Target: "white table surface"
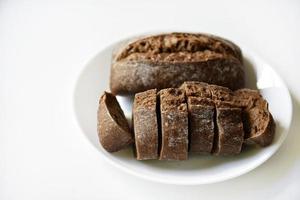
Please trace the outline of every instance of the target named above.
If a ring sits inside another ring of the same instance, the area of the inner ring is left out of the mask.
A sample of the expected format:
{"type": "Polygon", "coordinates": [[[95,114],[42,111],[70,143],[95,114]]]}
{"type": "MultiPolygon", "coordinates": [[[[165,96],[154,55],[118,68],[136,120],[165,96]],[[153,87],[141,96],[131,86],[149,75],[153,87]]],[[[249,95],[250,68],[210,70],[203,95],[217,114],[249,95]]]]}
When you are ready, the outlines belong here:
{"type": "Polygon", "coordinates": [[[9,1],[1,0],[0,5],[0,200],[81,199],[119,199],[123,198],[138,199],[232,199],[300,199],[300,72],[300,1],[192,1],[125,1],[49,1],[9,1]],[[74,116],[72,104],[74,87],[77,77],[87,61],[106,45],[130,35],[160,29],[181,29],[212,33],[229,38],[238,44],[243,43],[267,60],[282,76],[288,85],[293,98],[294,113],[292,126],[288,137],[278,152],[264,164],[246,175],[227,181],[210,185],[190,186],[178,186],[161,184],[147,181],[127,174],[113,167],[105,161],[83,135],[74,116]]]}

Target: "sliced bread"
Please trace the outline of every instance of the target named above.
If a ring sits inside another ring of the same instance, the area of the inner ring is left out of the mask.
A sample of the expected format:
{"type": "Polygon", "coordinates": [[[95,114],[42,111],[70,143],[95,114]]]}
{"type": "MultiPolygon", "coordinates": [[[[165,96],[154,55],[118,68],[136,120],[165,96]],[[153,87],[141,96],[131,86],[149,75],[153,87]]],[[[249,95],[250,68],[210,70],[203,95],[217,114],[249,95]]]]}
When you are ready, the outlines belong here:
{"type": "Polygon", "coordinates": [[[104,92],[100,99],[98,111],[98,125],[97,127],[99,140],[104,149],[110,152],[115,152],[123,149],[132,144],[134,140],[132,135],[128,124],[124,114],[115,96],[108,92],[104,92]]]}

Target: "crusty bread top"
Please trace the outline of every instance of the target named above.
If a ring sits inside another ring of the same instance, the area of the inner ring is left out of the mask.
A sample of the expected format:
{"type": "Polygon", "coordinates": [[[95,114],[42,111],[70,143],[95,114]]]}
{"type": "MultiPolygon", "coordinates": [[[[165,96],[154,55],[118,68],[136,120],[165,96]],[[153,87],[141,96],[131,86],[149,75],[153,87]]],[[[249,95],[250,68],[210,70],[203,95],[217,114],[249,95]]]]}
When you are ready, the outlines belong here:
{"type": "Polygon", "coordinates": [[[152,89],[143,92],[137,93],[135,94],[134,105],[134,109],[144,108],[151,109],[155,109],[157,96],[157,91],[156,89],[152,89]]]}
{"type": "Polygon", "coordinates": [[[189,81],[185,82],[179,87],[185,91],[186,96],[194,96],[206,98],[211,98],[211,93],[209,89],[208,88],[208,84],[203,82],[192,81],[189,81]]]}
{"type": "Polygon", "coordinates": [[[221,86],[195,81],[188,81],[183,83],[180,87],[183,91],[184,90],[187,97],[193,96],[194,97],[199,97],[212,99],[215,103],[217,107],[240,107],[248,110],[255,107],[262,109],[268,110],[268,104],[265,100],[261,95],[258,90],[254,90],[246,88],[241,89],[233,91],[228,88],[221,86]]]}
{"type": "Polygon", "coordinates": [[[242,89],[241,89],[234,91],[234,102],[241,107],[246,108],[244,109],[249,109],[255,106],[255,102],[258,101],[263,100],[263,98],[261,95],[258,90],[255,90],[244,88],[242,89]]]}
{"type": "Polygon", "coordinates": [[[217,101],[232,101],[234,97],[233,91],[228,88],[220,86],[214,85],[208,85],[209,90],[211,91],[212,99],[212,100],[217,101]]]}
{"type": "Polygon", "coordinates": [[[256,98],[260,98],[262,97],[258,90],[249,89],[247,88],[242,88],[244,89],[239,89],[235,91],[234,90],[234,94],[240,97],[241,98],[247,98],[251,97],[256,98]]]}
{"type": "Polygon", "coordinates": [[[145,54],[154,55],[166,53],[178,53],[180,52],[191,53],[208,51],[234,57],[242,63],[242,57],[241,50],[236,45],[229,41],[225,39],[211,35],[206,34],[184,33],[171,33],[167,34],[163,34],[146,37],[138,40],[127,45],[116,57],[116,61],[126,58],[132,54],[145,54]]]}
{"type": "Polygon", "coordinates": [[[133,53],[129,55],[126,59],[128,61],[137,61],[137,60],[145,62],[150,61],[154,63],[161,63],[165,62],[174,64],[184,62],[205,62],[211,60],[229,59],[233,62],[238,63],[239,61],[235,58],[231,56],[229,56],[225,54],[218,53],[208,50],[204,50],[206,51],[192,52],[183,52],[163,53],[158,54],[144,53],[133,53]]]}
{"type": "Polygon", "coordinates": [[[234,99],[234,95],[233,91],[228,88],[216,85],[204,83],[205,82],[191,81],[186,81],[188,82],[184,82],[180,87],[181,88],[185,91],[186,96],[193,96],[209,98],[213,100],[214,101],[233,101],[234,99]]]}
{"type": "Polygon", "coordinates": [[[182,110],[182,111],[186,110],[185,97],[184,92],[182,89],[174,88],[166,88],[168,89],[164,89],[159,92],[160,96],[161,108],[162,111],[166,111],[174,109],[182,110]]]}

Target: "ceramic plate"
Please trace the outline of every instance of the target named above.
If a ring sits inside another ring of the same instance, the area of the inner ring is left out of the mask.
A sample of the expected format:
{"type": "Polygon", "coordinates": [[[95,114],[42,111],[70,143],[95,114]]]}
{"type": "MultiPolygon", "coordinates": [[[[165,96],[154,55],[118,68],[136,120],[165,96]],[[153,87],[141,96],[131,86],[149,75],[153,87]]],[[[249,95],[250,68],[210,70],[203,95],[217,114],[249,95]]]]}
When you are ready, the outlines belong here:
{"type": "MultiPolygon", "coordinates": [[[[99,153],[102,156],[113,165],[133,175],[154,181],[172,184],[185,185],[207,184],[222,181],[242,175],[259,166],[274,154],[287,136],[291,120],[292,112],[292,106],[289,92],[285,84],[280,77],[269,64],[257,55],[245,47],[241,45],[244,56],[247,81],[246,84],[247,88],[259,89],[261,93],[268,102],[270,110],[273,115],[276,122],[276,134],[273,144],[265,148],[248,148],[239,155],[232,157],[218,157],[210,156],[190,155],[188,161],[160,161],[156,160],[146,161],[136,161],[133,155],[133,151],[129,149],[116,153],[108,153],[100,146],[97,135],[97,125],[96,116],[99,98],[104,90],[109,90],[109,80],[111,56],[112,52],[123,40],[105,48],[92,58],[84,68],[79,77],[74,93],[74,107],[80,127],[82,128],[82,132],[99,153]]],[[[131,115],[132,98],[119,96],[118,99],[125,113],[129,120],[131,115]]]]}

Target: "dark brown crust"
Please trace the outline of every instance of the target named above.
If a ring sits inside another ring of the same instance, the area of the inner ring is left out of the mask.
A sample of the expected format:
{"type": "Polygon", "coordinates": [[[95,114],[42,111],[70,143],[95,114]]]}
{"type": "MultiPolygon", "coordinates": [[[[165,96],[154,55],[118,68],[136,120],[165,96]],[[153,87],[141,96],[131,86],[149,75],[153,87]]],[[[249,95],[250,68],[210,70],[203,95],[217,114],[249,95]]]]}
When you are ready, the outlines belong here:
{"type": "Polygon", "coordinates": [[[246,88],[242,88],[244,89],[241,89],[234,91],[234,103],[239,106],[247,110],[248,110],[255,106],[256,105],[253,105],[257,99],[263,99],[263,98],[259,92],[258,90],[254,90],[246,88]]]}
{"type": "Polygon", "coordinates": [[[137,160],[141,160],[158,159],[158,133],[157,116],[157,112],[156,108],[157,104],[157,93],[156,89],[152,89],[144,92],[138,93],[135,96],[133,107],[133,121],[134,125],[135,143],[136,150],[137,160]]]}
{"type": "Polygon", "coordinates": [[[263,99],[263,98],[258,91],[249,89],[241,89],[234,92],[235,96],[235,102],[242,107],[244,111],[243,116],[245,135],[245,143],[249,145],[258,145],[264,147],[270,145],[274,139],[276,126],[274,119],[269,110],[267,101],[263,99]]]}
{"type": "Polygon", "coordinates": [[[170,88],[159,91],[160,101],[161,123],[162,141],[160,155],[159,160],[186,160],[188,157],[188,117],[187,106],[185,100],[184,91],[174,88],[170,88]]]}
{"type": "Polygon", "coordinates": [[[244,133],[242,119],[242,110],[239,108],[235,108],[224,106],[217,106],[216,109],[216,122],[218,131],[216,136],[215,139],[213,150],[213,154],[218,155],[226,156],[239,154],[241,150],[244,138],[244,133]]]}
{"type": "Polygon", "coordinates": [[[258,134],[254,134],[254,135],[246,139],[245,138],[245,143],[251,145],[255,144],[256,145],[260,145],[258,146],[264,147],[269,145],[273,142],[275,134],[276,126],[275,122],[270,112],[269,114],[268,119],[269,123],[268,121],[266,128],[265,127],[264,131],[263,131],[258,134]]]}
{"type": "Polygon", "coordinates": [[[210,58],[193,62],[168,62],[156,63],[149,61],[139,61],[141,60],[132,61],[124,60],[114,63],[111,68],[110,86],[111,90],[114,94],[126,94],[139,92],[154,88],[160,89],[172,87],[179,87],[184,81],[201,81],[213,84],[222,85],[234,89],[240,88],[244,86],[244,71],[242,65],[237,59],[224,56],[214,58],[210,58]]]}
{"type": "Polygon", "coordinates": [[[268,103],[264,100],[257,100],[259,101],[258,106],[257,103],[253,103],[256,104],[257,105],[252,108],[246,110],[245,118],[246,124],[245,133],[246,131],[245,143],[248,144],[255,144],[263,147],[267,146],[271,144],[275,135],[275,128],[276,126],[273,117],[269,111],[268,110],[268,103]]]}
{"type": "Polygon", "coordinates": [[[214,104],[210,99],[206,98],[189,96],[187,102],[188,106],[189,120],[189,138],[190,152],[201,153],[211,153],[213,145],[214,135],[214,118],[215,108],[214,104]]]}
{"type": "Polygon", "coordinates": [[[129,94],[143,91],[154,88],[160,89],[174,87],[178,87],[185,81],[201,81],[213,84],[222,85],[234,89],[242,88],[245,81],[241,50],[236,45],[224,39],[209,35],[201,34],[177,33],[170,33],[143,38],[129,44],[117,54],[113,60],[111,71],[110,85],[111,91],[115,94],[129,94]]]}
{"type": "Polygon", "coordinates": [[[179,87],[185,91],[185,95],[188,97],[194,96],[193,97],[210,98],[211,100],[211,93],[208,87],[210,85],[208,84],[203,82],[191,81],[186,81],[179,87]]]}
{"type": "Polygon", "coordinates": [[[131,55],[135,53],[143,54],[147,53],[148,54],[155,55],[165,53],[190,52],[199,52],[207,50],[212,51],[218,53],[230,55],[237,58],[242,62],[242,56],[240,48],[231,42],[225,39],[211,35],[198,33],[171,33],[167,34],[164,34],[147,37],[136,41],[129,44],[119,55],[116,59],[118,61],[126,58],[131,55]]]}
{"type": "Polygon", "coordinates": [[[192,52],[185,52],[167,53],[153,54],[155,55],[150,54],[146,54],[134,53],[129,55],[126,59],[128,61],[133,61],[133,62],[137,60],[145,62],[150,62],[150,61],[156,64],[168,63],[173,64],[187,62],[194,62],[192,63],[201,62],[207,60],[214,60],[224,58],[229,58],[236,59],[235,57],[229,56],[225,54],[217,53],[213,51],[207,50],[203,51],[190,53],[192,52]]]}
{"type": "Polygon", "coordinates": [[[242,116],[244,125],[245,137],[245,144],[255,144],[263,147],[271,144],[273,140],[275,134],[275,130],[276,126],[273,118],[268,108],[268,103],[264,100],[259,91],[245,88],[237,90],[233,92],[229,89],[224,87],[218,86],[211,85],[207,86],[211,89],[212,97],[213,101],[228,101],[233,106],[237,107],[242,108],[243,111],[242,116]]]}
{"type": "Polygon", "coordinates": [[[130,129],[123,112],[115,96],[107,92],[105,92],[100,99],[98,111],[98,125],[97,127],[99,140],[104,149],[110,152],[115,152],[121,150],[126,147],[132,144],[133,142],[132,134],[130,133],[130,129]]]}
{"type": "Polygon", "coordinates": [[[224,101],[228,102],[233,101],[234,95],[232,91],[228,88],[216,85],[210,85],[206,86],[208,87],[211,93],[212,99],[212,100],[217,102],[218,101],[224,101]]]}
{"type": "MultiPolygon", "coordinates": [[[[210,116],[206,116],[206,122],[209,122],[210,126],[206,131],[209,133],[209,137],[199,139],[199,141],[206,141],[209,139],[211,146],[202,144],[200,142],[198,143],[202,145],[197,145],[197,148],[207,148],[206,151],[211,152],[213,144],[213,153],[216,155],[234,155],[240,153],[244,137],[243,125],[241,115],[241,109],[236,106],[233,101],[233,93],[230,89],[223,87],[215,85],[210,85],[205,83],[199,82],[187,82],[182,84],[181,88],[183,88],[188,99],[188,104],[189,108],[192,103],[198,103],[198,105],[206,106],[206,109],[209,109],[210,116]],[[193,102],[190,99],[193,97],[193,101],[195,101],[198,97],[198,102],[193,102]],[[216,108],[216,119],[214,119],[214,114],[216,108]]],[[[198,114],[198,110],[195,111],[189,109],[189,115],[190,137],[201,130],[206,126],[198,124],[202,121],[191,120],[197,115],[203,114],[203,109],[198,114]],[[194,112],[195,116],[190,114],[194,112]],[[195,126],[196,128],[192,127],[195,126]]],[[[192,150],[193,139],[189,142],[192,150]]]]}
{"type": "Polygon", "coordinates": [[[273,140],[275,134],[275,130],[276,126],[273,118],[268,108],[268,104],[257,90],[253,90],[245,88],[234,91],[234,92],[227,88],[221,86],[213,85],[209,85],[205,83],[195,81],[193,82],[187,82],[182,84],[181,88],[185,89],[186,95],[189,96],[194,96],[210,98],[212,99],[218,108],[242,108],[242,119],[244,127],[245,144],[255,144],[263,147],[271,144],[273,140]],[[209,92],[206,92],[208,88],[209,92]]]}

